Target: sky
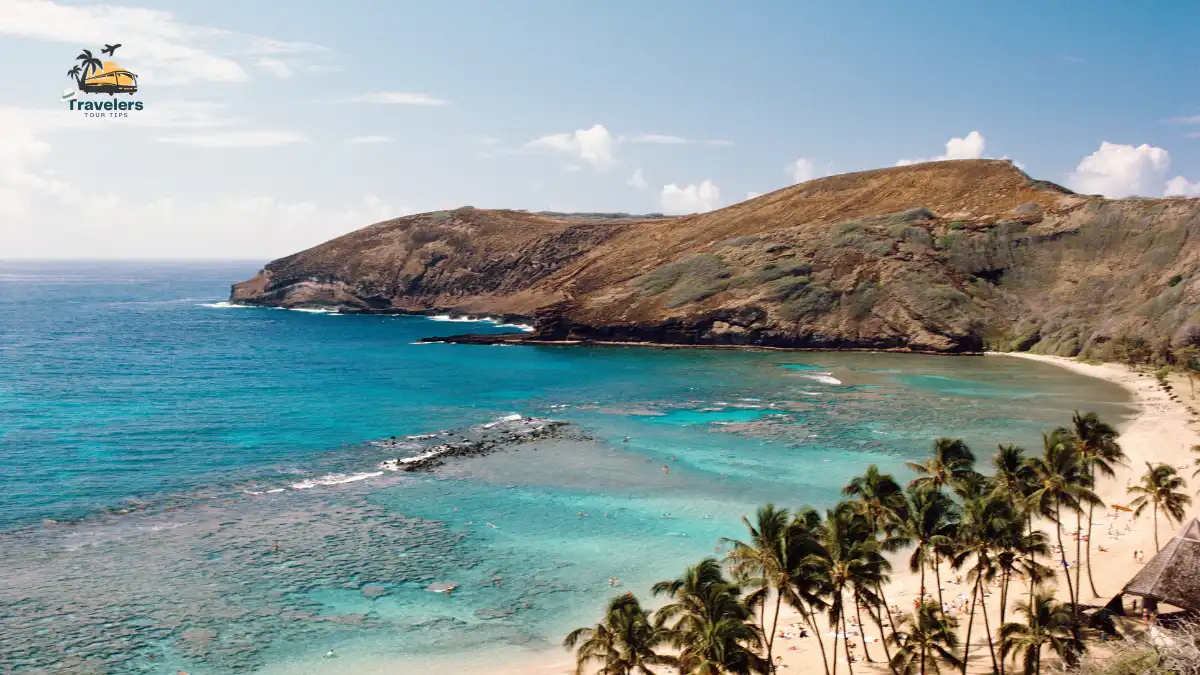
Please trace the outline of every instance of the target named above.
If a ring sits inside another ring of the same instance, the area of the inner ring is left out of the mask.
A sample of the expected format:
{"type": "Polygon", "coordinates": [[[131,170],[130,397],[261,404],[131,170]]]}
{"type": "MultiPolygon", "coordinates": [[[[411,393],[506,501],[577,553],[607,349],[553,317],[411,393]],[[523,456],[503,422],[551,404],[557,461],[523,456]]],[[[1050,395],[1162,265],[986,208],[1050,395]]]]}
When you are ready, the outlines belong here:
{"type": "Polygon", "coordinates": [[[388,2],[295,0],[284,2],[112,0],[113,4],[40,0],[0,0],[0,61],[8,64],[0,94],[0,259],[272,259],[375,222],[407,214],[465,206],[543,210],[682,214],[710,210],[820,176],[920,161],[982,157],[1009,158],[1031,175],[1090,194],[1200,197],[1200,3],[1100,2],[721,2],[669,0],[586,3],[545,0],[388,2]],[[81,50],[120,43],[110,60],[140,76],[135,96],[76,93],[76,101],[140,100],[144,110],[93,119],[60,99],[78,86],[67,74],[81,50]]]}

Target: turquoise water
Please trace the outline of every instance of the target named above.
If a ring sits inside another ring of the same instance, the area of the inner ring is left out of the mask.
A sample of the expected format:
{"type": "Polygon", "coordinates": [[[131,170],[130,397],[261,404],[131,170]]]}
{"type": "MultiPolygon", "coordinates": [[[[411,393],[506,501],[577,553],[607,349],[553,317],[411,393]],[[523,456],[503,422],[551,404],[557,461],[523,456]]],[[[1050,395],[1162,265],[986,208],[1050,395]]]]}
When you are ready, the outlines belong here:
{"type": "Polygon", "coordinates": [[[1121,389],[1041,364],[998,358],[624,348],[510,347],[414,344],[420,337],[514,329],[413,317],[367,317],[223,306],[229,283],[253,275],[254,264],[2,264],[0,276],[0,577],[13,581],[0,586],[0,669],[6,672],[231,673],[367,672],[367,663],[430,672],[550,651],[568,629],[593,618],[616,578],[636,593],[715,549],[721,536],[740,536],[739,518],[764,503],[830,505],[846,479],[872,461],[898,473],[939,435],[961,435],[982,454],[1004,441],[1037,446],[1041,429],[1065,422],[1076,407],[1116,420],[1129,411],[1121,389]],[[433,474],[369,475],[398,452],[369,444],[372,440],[482,424],[513,413],[564,419],[589,436],[449,463],[433,474]],[[438,581],[458,584],[452,596],[425,590],[438,581]]]}

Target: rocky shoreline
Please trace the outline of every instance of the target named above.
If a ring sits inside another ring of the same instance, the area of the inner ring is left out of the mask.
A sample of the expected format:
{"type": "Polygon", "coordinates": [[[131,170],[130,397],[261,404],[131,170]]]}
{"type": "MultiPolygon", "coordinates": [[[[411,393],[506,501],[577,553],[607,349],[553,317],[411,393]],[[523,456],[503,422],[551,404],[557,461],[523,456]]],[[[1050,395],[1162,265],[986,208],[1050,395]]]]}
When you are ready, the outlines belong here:
{"type": "Polygon", "coordinates": [[[987,352],[981,349],[964,349],[956,351],[929,350],[904,346],[878,346],[847,344],[776,344],[769,342],[690,342],[686,343],[652,341],[632,339],[625,340],[576,338],[566,339],[546,339],[535,333],[471,334],[421,338],[418,342],[435,344],[439,343],[492,346],[590,346],[709,349],[821,352],[876,352],[924,354],[938,356],[981,356],[987,352]]]}
{"type": "MultiPolygon", "coordinates": [[[[496,452],[512,450],[519,446],[535,441],[550,440],[591,440],[588,436],[564,421],[513,415],[457,433],[459,439],[424,447],[423,451],[411,456],[386,460],[377,464],[380,470],[394,472],[429,472],[445,464],[448,459],[485,456],[496,452]]],[[[374,445],[387,448],[400,447],[414,449],[414,442],[455,436],[456,432],[435,433],[376,441],[374,445]]]]}

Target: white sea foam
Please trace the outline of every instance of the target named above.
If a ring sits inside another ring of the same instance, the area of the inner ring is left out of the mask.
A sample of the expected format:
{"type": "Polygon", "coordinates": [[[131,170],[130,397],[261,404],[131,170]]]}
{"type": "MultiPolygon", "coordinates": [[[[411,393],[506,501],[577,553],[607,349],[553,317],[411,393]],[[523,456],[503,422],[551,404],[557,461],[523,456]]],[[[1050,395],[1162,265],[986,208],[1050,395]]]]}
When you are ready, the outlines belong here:
{"type": "Polygon", "coordinates": [[[213,303],[200,303],[200,306],[210,308],[220,309],[243,308],[251,308],[254,306],[233,303],[226,301],[221,301],[213,303]]]}
{"type": "Polygon", "coordinates": [[[534,332],[535,328],[532,326],[526,324],[504,323],[497,323],[496,326],[504,328],[516,328],[524,332],[534,332]]]}
{"type": "Polygon", "coordinates": [[[431,321],[448,322],[475,323],[491,323],[498,327],[505,328],[515,328],[525,332],[533,332],[534,328],[526,324],[508,323],[501,322],[501,320],[486,316],[478,317],[468,316],[430,315],[425,317],[431,321]]]}
{"type": "Polygon", "coordinates": [[[292,308],[282,308],[292,311],[322,314],[339,314],[336,311],[324,308],[296,307],[292,308]]]}
{"type": "Polygon", "coordinates": [[[383,471],[397,471],[403,466],[436,457],[450,450],[450,446],[444,445],[439,445],[422,454],[411,457],[384,461],[379,464],[377,467],[383,471]]]}
{"type": "Polygon", "coordinates": [[[832,373],[826,372],[822,372],[820,373],[806,373],[801,375],[802,377],[826,384],[836,385],[840,385],[843,383],[832,375],[832,373]]]}
{"type": "Polygon", "coordinates": [[[382,471],[350,474],[338,474],[340,473],[329,474],[320,478],[305,480],[292,484],[292,488],[297,490],[308,489],[320,486],[329,486],[355,482],[382,475],[382,471]]]}

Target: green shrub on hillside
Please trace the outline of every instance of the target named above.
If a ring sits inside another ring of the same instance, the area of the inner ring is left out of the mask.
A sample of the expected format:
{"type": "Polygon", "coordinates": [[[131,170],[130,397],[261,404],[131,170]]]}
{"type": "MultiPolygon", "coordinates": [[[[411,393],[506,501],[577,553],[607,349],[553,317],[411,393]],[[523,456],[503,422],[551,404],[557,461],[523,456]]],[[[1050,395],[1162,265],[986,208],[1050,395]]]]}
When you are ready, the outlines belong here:
{"type": "Polygon", "coordinates": [[[781,279],[789,277],[805,277],[811,274],[812,268],[810,263],[791,260],[786,260],[777,262],[768,263],[745,277],[740,278],[737,284],[743,286],[760,286],[781,279]]]}
{"type": "Polygon", "coordinates": [[[689,256],[663,266],[637,278],[631,283],[642,295],[658,295],[666,293],[666,306],[673,308],[678,307],[705,299],[728,288],[731,272],[720,257],[710,253],[701,253],[689,256]]]}
{"type": "Polygon", "coordinates": [[[782,317],[789,321],[800,321],[813,318],[831,311],[838,306],[839,295],[831,289],[819,284],[806,284],[797,294],[781,304],[779,310],[782,317]]]}

